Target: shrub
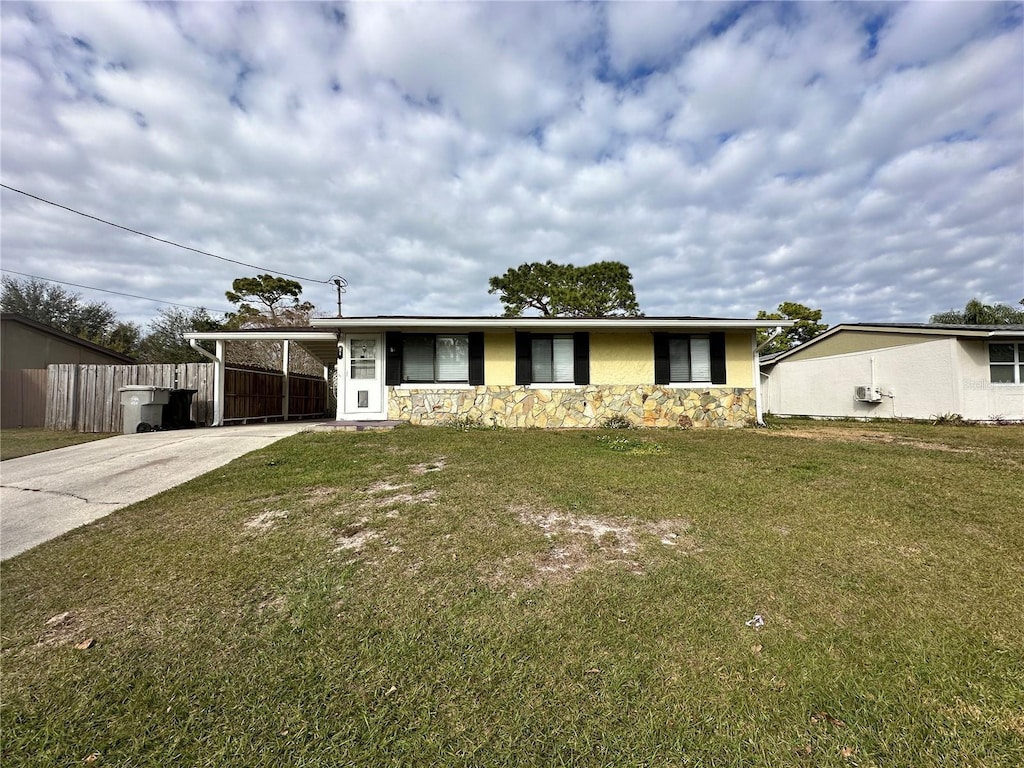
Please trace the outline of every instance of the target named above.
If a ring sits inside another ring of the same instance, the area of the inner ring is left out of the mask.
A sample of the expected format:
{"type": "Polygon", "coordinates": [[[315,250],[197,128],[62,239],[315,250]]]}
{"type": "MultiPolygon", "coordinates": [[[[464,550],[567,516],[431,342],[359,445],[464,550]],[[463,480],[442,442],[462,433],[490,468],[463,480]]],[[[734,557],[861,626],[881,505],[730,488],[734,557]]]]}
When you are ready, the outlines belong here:
{"type": "Polygon", "coordinates": [[[628,418],[621,414],[616,414],[605,419],[601,422],[600,427],[608,429],[635,429],[635,426],[628,418]]]}
{"type": "Polygon", "coordinates": [[[965,419],[960,413],[951,413],[933,414],[931,418],[932,425],[955,426],[965,426],[970,424],[971,422],[965,419]]]}
{"type": "Polygon", "coordinates": [[[472,417],[468,416],[458,417],[453,416],[443,424],[444,426],[462,431],[483,430],[494,430],[502,428],[497,423],[486,423],[478,417],[472,417]]]}

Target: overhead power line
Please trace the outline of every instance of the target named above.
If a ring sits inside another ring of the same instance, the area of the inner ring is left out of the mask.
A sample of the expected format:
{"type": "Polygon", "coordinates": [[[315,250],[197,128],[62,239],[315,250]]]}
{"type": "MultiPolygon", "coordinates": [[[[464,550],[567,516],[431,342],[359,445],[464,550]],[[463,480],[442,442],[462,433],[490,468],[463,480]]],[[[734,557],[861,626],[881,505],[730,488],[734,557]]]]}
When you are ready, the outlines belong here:
{"type": "Polygon", "coordinates": [[[214,309],[198,306],[188,305],[121,292],[65,281],[29,274],[5,268],[0,268],[0,271],[7,273],[58,284],[71,286],[79,288],[107,293],[169,305],[178,307],[211,311],[221,313],[228,313],[232,310],[214,309]]]}
{"type": "Polygon", "coordinates": [[[296,279],[302,281],[326,284],[331,281],[304,277],[224,257],[127,227],[69,207],[10,186],[0,183],[0,187],[50,205],[122,230],[169,245],[223,261],[258,270],[296,279]]]}

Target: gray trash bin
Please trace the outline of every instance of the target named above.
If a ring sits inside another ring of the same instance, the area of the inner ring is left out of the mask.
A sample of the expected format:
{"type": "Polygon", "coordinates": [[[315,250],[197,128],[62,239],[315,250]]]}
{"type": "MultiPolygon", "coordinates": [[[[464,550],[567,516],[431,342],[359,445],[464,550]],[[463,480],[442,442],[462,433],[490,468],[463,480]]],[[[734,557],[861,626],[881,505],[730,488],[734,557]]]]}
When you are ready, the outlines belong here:
{"type": "Polygon", "coordinates": [[[120,388],[120,401],[122,409],[123,429],[124,434],[153,431],[162,427],[163,406],[169,402],[171,389],[167,388],[144,385],[133,385],[120,388]]]}

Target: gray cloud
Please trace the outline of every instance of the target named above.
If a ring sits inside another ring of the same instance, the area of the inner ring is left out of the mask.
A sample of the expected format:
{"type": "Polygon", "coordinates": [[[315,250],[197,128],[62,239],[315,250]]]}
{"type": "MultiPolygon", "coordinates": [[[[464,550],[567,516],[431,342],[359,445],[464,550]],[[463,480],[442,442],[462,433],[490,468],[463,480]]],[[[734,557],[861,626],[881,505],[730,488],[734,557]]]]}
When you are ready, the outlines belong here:
{"type": "MultiPolygon", "coordinates": [[[[487,278],[526,261],[620,259],[631,266],[641,306],[649,314],[750,316],[790,299],[824,309],[826,320],[920,321],[973,297],[1013,303],[1024,296],[1024,50],[1020,5],[1000,3],[880,5],[564,4],[42,4],[4,3],[2,30],[3,183],[132,227],[240,261],[322,280],[339,273],[349,279],[346,314],[497,314],[501,306],[487,291],[487,278]]],[[[157,244],[3,190],[3,267],[176,302],[222,308],[231,279],[253,271],[157,244]]],[[[154,316],[159,305],[91,293],[140,323],[154,316]]],[[[333,286],[306,282],[306,295],[328,313],[334,310],[333,286]]]]}

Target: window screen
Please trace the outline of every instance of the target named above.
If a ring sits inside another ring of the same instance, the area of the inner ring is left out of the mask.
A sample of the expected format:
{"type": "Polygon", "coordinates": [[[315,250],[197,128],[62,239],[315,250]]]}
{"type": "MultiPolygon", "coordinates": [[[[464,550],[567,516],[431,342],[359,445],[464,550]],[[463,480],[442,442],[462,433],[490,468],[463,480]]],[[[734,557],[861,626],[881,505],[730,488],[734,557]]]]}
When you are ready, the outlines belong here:
{"type": "Polygon", "coordinates": [[[574,379],[574,345],[572,336],[536,336],[532,337],[532,381],[539,383],[572,383],[574,379]]]}
{"type": "Polygon", "coordinates": [[[468,381],[469,356],[467,335],[410,335],[403,336],[402,380],[411,383],[459,383],[468,381]]]}
{"type": "Polygon", "coordinates": [[[669,341],[670,381],[675,382],[703,382],[711,380],[711,360],[710,339],[706,336],[672,336],[669,341]]]}

